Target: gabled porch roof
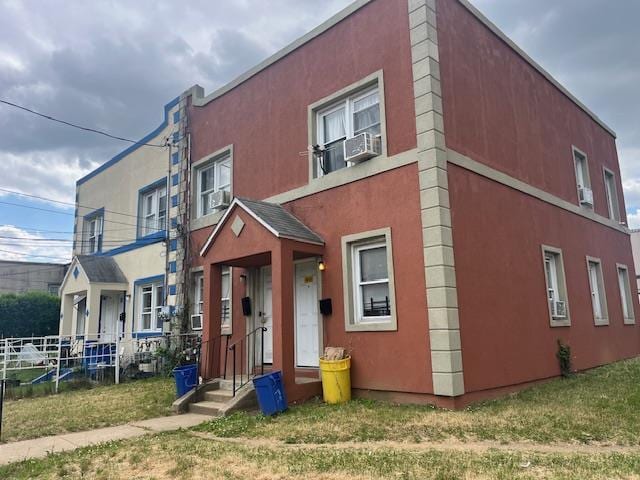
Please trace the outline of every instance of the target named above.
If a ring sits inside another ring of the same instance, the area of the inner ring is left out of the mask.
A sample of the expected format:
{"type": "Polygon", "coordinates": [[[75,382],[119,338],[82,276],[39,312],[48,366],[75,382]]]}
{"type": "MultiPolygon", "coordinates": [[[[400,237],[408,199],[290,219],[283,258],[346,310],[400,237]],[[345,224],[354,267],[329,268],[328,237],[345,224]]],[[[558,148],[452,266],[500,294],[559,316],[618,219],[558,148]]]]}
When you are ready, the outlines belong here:
{"type": "Polygon", "coordinates": [[[231,216],[231,214],[236,208],[240,208],[252,217],[276,237],[281,238],[288,239],[320,246],[324,245],[324,240],[318,235],[280,205],[262,201],[252,200],[241,198],[235,198],[227,210],[222,218],[218,223],[202,248],[200,252],[200,256],[205,256],[217,236],[231,216]]]}

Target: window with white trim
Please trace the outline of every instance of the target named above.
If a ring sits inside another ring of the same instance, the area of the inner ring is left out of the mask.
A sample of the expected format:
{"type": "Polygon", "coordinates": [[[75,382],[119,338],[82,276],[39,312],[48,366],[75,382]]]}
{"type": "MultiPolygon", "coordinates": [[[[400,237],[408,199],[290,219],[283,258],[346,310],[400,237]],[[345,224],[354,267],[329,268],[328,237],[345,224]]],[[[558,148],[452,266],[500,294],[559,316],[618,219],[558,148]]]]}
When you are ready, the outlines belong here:
{"type": "Polygon", "coordinates": [[[562,254],[561,250],[551,247],[547,247],[543,246],[543,257],[545,278],[547,295],[547,301],[550,317],[550,322],[552,326],[565,326],[570,324],[568,303],[562,254]]]}
{"type": "Polygon", "coordinates": [[[343,237],[343,264],[346,269],[345,276],[345,292],[346,324],[347,330],[395,330],[397,327],[395,311],[395,299],[390,229],[383,229],[377,231],[343,237]]]}
{"type": "MultiPolygon", "coordinates": [[[[231,267],[223,267],[221,281],[221,325],[229,325],[231,320],[230,308],[231,308],[231,267]]],[[[204,295],[204,274],[198,274],[195,278],[194,303],[194,315],[203,315],[204,295]]]]}
{"type": "Polygon", "coordinates": [[[368,132],[377,137],[381,136],[381,123],[380,94],[377,86],[364,90],[340,100],[316,112],[316,124],[317,128],[316,137],[317,144],[324,150],[324,154],[318,158],[319,164],[317,168],[319,175],[326,174],[350,166],[344,159],[344,140],[364,132],[368,132]]]}
{"type": "Polygon", "coordinates": [[[225,156],[196,169],[197,183],[197,212],[199,217],[213,213],[214,209],[211,205],[211,197],[215,192],[222,191],[231,191],[231,155],[225,155],[225,156]]]}
{"type": "Polygon", "coordinates": [[[573,150],[577,189],[579,205],[589,208],[593,208],[593,196],[587,159],[586,155],[578,150],[574,146],[573,150]]]}
{"type": "Polygon", "coordinates": [[[164,305],[164,281],[158,281],[138,286],[138,294],[140,299],[139,304],[139,321],[138,323],[140,331],[154,331],[161,330],[163,321],[161,313],[164,305]]]}
{"type": "Polygon", "coordinates": [[[609,218],[616,221],[620,221],[621,217],[620,214],[620,210],[618,198],[615,174],[611,171],[605,168],[604,171],[604,175],[605,189],[609,214],[609,218]]]}
{"type": "Polygon", "coordinates": [[[588,271],[589,284],[591,296],[594,321],[596,325],[601,325],[608,324],[608,313],[602,269],[600,260],[598,259],[588,257],[587,263],[588,271]]]}
{"type": "Polygon", "coordinates": [[[101,252],[102,248],[103,226],[104,218],[102,214],[98,214],[84,220],[83,227],[83,239],[82,250],[84,254],[93,254],[101,252]]]}
{"type": "Polygon", "coordinates": [[[617,264],[617,274],[622,307],[623,317],[624,323],[629,324],[635,323],[632,295],[630,286],[628,268],[624,265],[617,264]]]}
{"type": "Polygon", "coordinates": [[[142,237],[153,234],[166,229],[167,209],[167,193],[166,184],[153,189],[141,193],[141,224],[139,228],[139,233],[142,237]]]}

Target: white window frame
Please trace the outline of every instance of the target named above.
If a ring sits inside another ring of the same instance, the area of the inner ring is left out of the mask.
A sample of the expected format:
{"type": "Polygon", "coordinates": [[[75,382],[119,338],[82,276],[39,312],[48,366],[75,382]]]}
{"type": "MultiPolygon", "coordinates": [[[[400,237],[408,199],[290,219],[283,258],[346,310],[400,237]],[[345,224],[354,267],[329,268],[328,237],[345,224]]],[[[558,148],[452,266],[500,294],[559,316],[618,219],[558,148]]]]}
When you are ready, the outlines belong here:
{"type": "Polygon", "coordinates": [[[621,214],[618,194],[617,189],[617,182],[615,173],[611,170],[603,166],[603,175],[605,191],[607,202],[609,218],[617,222],[621,222],[621,214]]]}
{"type": "Polygon", "coordinates": [[[81,250],[86,254],[93,254],[101,252],[102,248],[101,247],[103,235],[103,230],[104,218],[103,214],[100,214],[84,219],[84,230],[83,241],[81,250]],[[93,240],[93,247],[90,245],[93,240]]]}
{"type": "Polygon", "coordinates": [[[628,266],[617,262],[616,267],[616,271],[619,291],[621,300],[621,304],[623,319],[623,323],[628,325],[635,324],[635,318],[633,300],[628,266]]]}
{"type": "Polygon", "coordinates": [[[582,207],[593,210],[595,201],[591,205],[582,203],[580,201],[580,189],[585,188],[592,190],[589,168],[588,155],[576,147],[572,145],[572,150],[576,180],[576,184],[578,200],[578,204],[582,207]]]}
{"type": "Polygon", "coordinates": [[[607,300],[602,265],[602,261],[598,258],[586,256],[588,281],[590,291],[594,324],[599,326],[604,325],[609,325],[607,300]],[[600,314],[598,314],[598,305],[600,310],[600,314]]]}
{"type": "Polygon", "coordinates": [[[349,235],[342,237],[342,252],[343,286],[345,317],[345,331],[397,331],[397,323],[395,285],[393,262],[393,254],[390,227],[376,230],[349,235]],[[386,247],[387,259],[387,269],[388,279],[365,283],[389,283],[390,316],[364,317],[362,309],[362,301],[361,292],[363,284],[360,280],[359,252],[363,250],[381,247],[386,247]]]}
{"type": "MultiPolygon", "coordinates": [[[[226,322],[224,318],[221,318],[221,326],[224,330],[225,326],[230,329],[230,326],[232,317],[231,313],[232,303],[232,267],[223,267],[222,272],[222,276],[228,276],[228,289],[226,292],[222,291],[221,306],[221,315],[224,316],[224,302],[227,302],[228,306],[228,318],[226,322]]],[[[194,314],[204,316],[204,276],[201,271],[194,276],[194,314]]],[[[203,328],[201,327],[193,330],[200,330],[203,328]]]]}
{"type": "Polygon", "coordinates": [[[208,196],[218,191],[223,190],[231,192],[232,178],[232,157],[230,152],[226,152],[224,155],[216,157],[210,161],[196,167],[195,171],[197,180],[196,182],[197,218],[209,215],[216,212],[211,212],[205,213],[205,209],[208,204],[208,196]],[[202,173],[208,170],[212,170],[213,174],[214,183],[213,187],[205,191],[202,190],[202,173]],[[229,169],[229,183],[220,184],[220,168],[227,165],[229,169]]]}
{"type": "Polygon", "coordinates": [[[141,192],[141,202],[140,215],[141,223],[139,229],[139,233],[140,237],[145,237],[166,230],[167,225],[168,197],[166,184],[141,192]],[[151,199],[151,212],[147,211],[147,200],[151,199]],[[164,204],[164,212],[162,209],[162,203],[160,200],[164,194],[165,199],[164,204]],[[161,212],[165,213],[161,218],[161,212]],[[151,226],[148,225],[151,221],[151,226]]]}
{"type": "Polygon", "coordinates": [[[564,266],[562,250],[558,248],[545,245],[542,245],[543,272],[545,284],[545,299],[549,316],[550,326],[556,327],[571,326],[569,303],[566,282],[566,278],[564,266]],[[565,309],[566,313],[565,317],[558,317],[553,315],[551,301],[563,301],[565,305],[565,309]],[[549,277],[547,266],[548,262],[551,276],[549,277]]]}
{"type": "Polygon", "coordinates": [[[140,299],[137,306],[138,318],[138,332],[155,332],[162,331],[162,324],[158,325],[158,320],[165,304],[164,283],[163,279],[158,281],[141,284],[137,286],[137,298],[140,299]],[[149,309],[145,309],[143,298],[145,294],[144,290],[150,287],[151,301],[151,305],[149,309]],[[145,328],[143,317],[145,314],[150,316],[150,321],[149,328],[145,328]]]}
{"type": "MultiPolygon", "coordinates": [[[[316,143],[323,148],[328,144],[324,142],[324,117],[339,110],[344,109],[345,119],[345,136],[342,141],[355,135],[354,126],[354,116],[355,112],[354,105],[357,101],[361,99],[376,93],[378,98],[378,104],[380,120],[379,122],[381,133],[375,137],[382,138],[383,121],[382,116],[383,111],[380,90],[377,84],[356,92],[316,112],[316,124],[317,128],[316,137],[316,143]]],[[[320,160],[318,159],[317,171],[319,177],[326,175],[323,171],[320,164],[320,160]]],[[[345,168],[352,166],[352,162],[346,162],[345,168]]],[[[342,140],[338,138],[327,143],[333,143],[342,140]]]]}

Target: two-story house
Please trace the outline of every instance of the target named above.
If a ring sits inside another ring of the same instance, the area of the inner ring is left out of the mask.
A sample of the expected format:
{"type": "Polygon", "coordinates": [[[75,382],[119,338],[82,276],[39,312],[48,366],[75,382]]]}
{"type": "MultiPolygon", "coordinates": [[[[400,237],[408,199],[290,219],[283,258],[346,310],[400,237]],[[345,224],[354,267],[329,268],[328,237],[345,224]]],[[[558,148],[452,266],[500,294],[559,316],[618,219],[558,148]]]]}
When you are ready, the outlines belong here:
{"type": "Polygon", "coordinates": [[[180,153],[183,102],[178,97],[164,106],[164,120],[155,130],[76,182],[76,210],[74,232],[73,258],[60,290],[62,296],[60,330],[60,335],[76,335],[93,340],[114,341],[116,334],[139,337],[163,334],[164,307],[176,305],[177,230],[179,210],[177,203],[181,160],[180,153]]]}
{"type": "MultiPolygon", "coordinates": [[[[190,237],[188,241],[190,281],[205,344],[225,341],[239,345],[236,369],[252,370],[258,358],[282,372],[290,399],[297,400],[318,393],[317,362],[325,346],[344,346],[352,357],[352,384],[357,394],[457,407],[560,374],[556,353],[558,339],[572,347],[574,368],[585,369],[639,354],[640,330],[634,318],[638,307],[633,261],[622,193],[614,132],[465,0],[360,0],[224,87],[206,96],[196,87],[188,102],[190,237]],[[264,325],[264,346],[249,347],[264,325]]],[[[217,355],[202,355],[202,376],[213,379],[234,367],[217,355]]]]}

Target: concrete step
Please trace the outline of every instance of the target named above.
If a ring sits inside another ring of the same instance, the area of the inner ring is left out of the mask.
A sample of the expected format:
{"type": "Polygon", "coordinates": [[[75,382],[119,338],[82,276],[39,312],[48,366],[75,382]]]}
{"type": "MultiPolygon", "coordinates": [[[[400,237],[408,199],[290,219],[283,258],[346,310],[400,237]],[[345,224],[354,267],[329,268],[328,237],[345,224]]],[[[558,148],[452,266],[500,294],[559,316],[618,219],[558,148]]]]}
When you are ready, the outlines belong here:
{"type": "Polygon", "coordinates": [[[189,404],[189,412],[194,413],[205,415],[214,416],[220,416],[222,410],[225,406],[224,403],[212,401],[202,401],[195,403],[189,404]]]}
{"type": "MultiPolygon", "coordinates": [[[[219,391],[233,391],[233,379],[219,379],[219,391]]],[[[243,380],[247,385],[251,385],[250,389],[254,387],[253,386],[252,379],[249,379],[247,384],[247,377],[245,376],[241,381],[240,377],[237,377],[236,382],[236,388],[240,388],[239,387],[243,380]]],[[[245,384],[242,388],[246,388],[245,384]]]]}
{"type": "Polygon", "coordinates": [[[211,401],[216,402],[225,403],[230,400],[233,396],[232,390],[212,390],[206,391],[203,395],[205,401],[211,401]]]}

